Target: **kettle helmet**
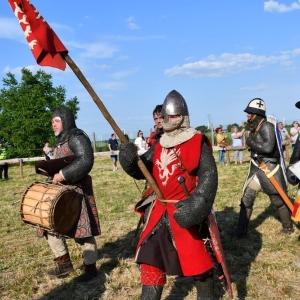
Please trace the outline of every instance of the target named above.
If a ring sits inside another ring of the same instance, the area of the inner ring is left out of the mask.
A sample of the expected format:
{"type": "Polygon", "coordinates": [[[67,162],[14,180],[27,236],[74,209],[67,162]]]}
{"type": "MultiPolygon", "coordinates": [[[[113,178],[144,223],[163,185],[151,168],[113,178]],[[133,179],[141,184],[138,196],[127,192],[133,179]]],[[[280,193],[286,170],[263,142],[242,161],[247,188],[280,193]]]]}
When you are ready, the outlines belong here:
{"type": "Polygon", "coordinates": [[[245,112],[251,114],[256,114],[261,116],[266,117],[266,106],[264,100],[263,100],[260,98],[255,98],[251,100],[248,105],[244,111],[245,112]]]}

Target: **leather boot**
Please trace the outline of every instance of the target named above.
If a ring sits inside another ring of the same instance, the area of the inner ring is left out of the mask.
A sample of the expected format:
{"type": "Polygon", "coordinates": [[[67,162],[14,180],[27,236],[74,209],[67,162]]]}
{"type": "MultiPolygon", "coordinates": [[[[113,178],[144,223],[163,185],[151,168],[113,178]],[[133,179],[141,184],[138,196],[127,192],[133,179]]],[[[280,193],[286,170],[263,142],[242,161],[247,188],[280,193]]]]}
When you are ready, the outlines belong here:
{"type": "Polygon", "coordinates": [[[163,286],[153,286],[143,285],[142,287],[142,291],[141,300],[159,300],[161,299],[161,295],[163,290],[163,286]]]}
{"type": "Polygon", "coordinates": [[[230,235],[239,239],[245,237],[247,233],[248,226],[251,216],[253,209],[253,205],[255,198],[257,194],[256,191],[248,187],[247,187],[241,200],[239,217],[238,222],[237,228],[227,233],[230,235]]]}
{"type": "Polygon", "coordinates": [[[246,236],[250,217],[247,217],[252,214],[252,210],[251,208],[251,213],[246,210],[250,210],[243,205],[245,204],[241,203],[241,207],[240,210],[238,223],[237,228],[229,232],[229,235],[234,237],[239,238],[237,239],[243,238],[246,236]]]}
{"type": "Polygon", "coordinates": [[[203,281],[204,280],[194,280],[196,289],[197,289],[197,300],[211,300],[215,299],[214,296],[214,280],[213,276],[207,278],[203,281]]]}
{"type": "Polygon", "coordinates": [[[86,265],[84,263],[84,272],[80,275],[74,279],[74,282],[86,282],[98,276],[97,275],[96,263],[88,265],[86,265]]]}
{"type": "Polygon", "coordinates": [[[70,259],[69,253],[66,253],[65,255],[55,258],[54,261],[56,264],[57,265],[55,269],[54,270],[50,270],[47,274],[50,278],[57,278],[62,277],[68,274],[74,270],[73,267],[72,263],[70,259]]]}
{"type": "Polygon", "coordinates": [[[271,202],[275,207],[277,210],[279,214],[280,219],[282,224],[283,229],[279,232],[282,234],[290,234],[294,232],[293,225],[291,218],[291,213],[282,199],[279,195],[271,195],[270,198],[271,202]]]}

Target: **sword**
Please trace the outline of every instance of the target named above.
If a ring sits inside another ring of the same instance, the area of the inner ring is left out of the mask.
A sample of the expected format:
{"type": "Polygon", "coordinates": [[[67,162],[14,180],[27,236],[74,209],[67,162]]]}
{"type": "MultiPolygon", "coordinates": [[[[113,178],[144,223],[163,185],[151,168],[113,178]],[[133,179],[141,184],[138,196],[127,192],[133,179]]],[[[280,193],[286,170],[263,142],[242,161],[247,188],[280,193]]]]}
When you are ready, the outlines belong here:
{"type": "MultiPolygon", "coordinates": [[[[207,226],[208,226],[207,230],[209,231],[210,237],[205,239],[204,243],[208,251],[213,262],[214,266],[218,273],[218,278],[224,291],[228,293],[230,298],[233,299],[233,294],[231,284],[231,282],[226,264],[222,246],[220,238],[219,233],[218,227],[215,218],[214,213],[210,212],[207,218],[207,226]],[[219,257],[220,263],[218,261],[217,256],[219,257]],[[215,228],[209,228],[213,226],[215,228]],[[206,245],[208,241],[209,245],[206,245]],[[212,236],[212,232],[213,234],[215,236],[212,236]],[[214,245],[211,243],[215,243],[214,245]]],[[[185,178],[182,176],[178,176],[177,180],[180,184],[186,197],[189,197],[190,195],[187,188],[185,184],[185,178]]]]}

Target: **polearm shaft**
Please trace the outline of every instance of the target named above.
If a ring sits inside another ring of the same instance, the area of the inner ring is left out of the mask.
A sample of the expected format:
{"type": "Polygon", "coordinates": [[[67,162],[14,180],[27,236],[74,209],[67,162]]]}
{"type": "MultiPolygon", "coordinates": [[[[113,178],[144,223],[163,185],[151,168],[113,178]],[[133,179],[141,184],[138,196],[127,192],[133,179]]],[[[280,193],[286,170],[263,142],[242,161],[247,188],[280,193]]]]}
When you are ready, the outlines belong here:
{"type": "MultiPolygon", "coordinates": [[[[66,62],[75,74],[86,89],[99,109],[114,131],[120,139],[123,144],[129,142],[110,114],[94,90],[81,71],[75,63],[70,57],[67,53],[61,53],[61,55],[66,62]]],[[[164,200],[163,196],[156,183],[154,179],[138,155],[136,155],[136,161],[140,169],[147,180],[153,189],[159,199],[164,200]]]]}

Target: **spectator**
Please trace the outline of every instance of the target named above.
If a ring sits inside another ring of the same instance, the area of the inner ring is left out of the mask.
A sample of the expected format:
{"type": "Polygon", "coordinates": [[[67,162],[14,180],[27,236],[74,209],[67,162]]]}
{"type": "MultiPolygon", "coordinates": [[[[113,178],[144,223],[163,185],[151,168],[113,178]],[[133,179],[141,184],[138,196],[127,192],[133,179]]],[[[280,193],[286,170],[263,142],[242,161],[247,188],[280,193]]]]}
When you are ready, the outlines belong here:
{"type": "Polygon", "coordinates": [[[146,143],[146,149],[147,151],[150,147],[150,143],[149,145],[150,139],[150,137],[146,137],[145,139],[146,143]]]}
{"type": "Polygon", "coordinates": [[[294,150],[296,141],[297,141],[299,130],[300,132],[299,123],[296,121],[293,122],[293,126],[290,130],[290,133],[292,141],[292,150],[294,150]]]}
{"type": "Polygon", "coordinates": [[[156,106],[153,111],[153,118],[155,123],[154,127],[154,131],[150,134],[149,141],[149,147],[157,140],[160,138],[163,132],[162,124],[163,120],[163,118],[161,115],[162,105],[156,105],[156,106]]]}
{"type": "MultiPolygon", "coordinates": [[[[243,127],[241,132],[238,132],[238,130],[237,126],[233,126],[231,129],[232,133],[231,135],[232,139],[232,145],[233,147],[242,146],[242,140],[245,130],[245,128],[243,127]]],[[[243,160],[243,150],[234,150],[234,157],[235,165],[239,164],[238,163],[239,160],[240,164],[242,164],[243,160]]]]}
{"type": "Polygon", "coordinates": [[[145,151],[146,153],[146,143],[145,139],[143,135],[143,133],[140,129],[137,134],[137,138],[135,140],[135,142],[134,142],[138,149],[138,155],[142,155],[145,151]]]}
{"type": "Polygon", "coordinates": [[[225,159],[225,152],[224,147],[226,144],[226,135],[222,134],[222,129],[221,127],[217,127],[216,130],[217,135],[216,137],[218,146],[222,148],[222,149],[218,151],[219,153],[219,163],[222,165],[224,165],[225,159]]]}
{"type": "Polygon", "coordinates": [[[53,150],[49,145],[49,141],[47,141],[49,140],[45,141],[43,151],[45,158],[46,161],[51,159],[53,155],[53,150]]]}
{"type": "MultiPolygon", "coordinates": [[[[291,143],[292,141],[292,139],[286,128],[284,126],[282,122],[279,122],[278,125],[279,131],[280,129],[281,139],[283,143],[287,137],[291,143]]],[[[283,153],[284,152],[287,150],[287,146],[282,146],[283,153]]]]}
{"type": "Polygon", "coordinates": [[[112,136],[111,137],[108,141],[108,145],[111,155],[111,159],[113,163],[113,171],[117,171],[118,170],[117,165],[117,154],[115,154],[115,150],[116,151],[118,146],[118,142],[117,142],[115,133],[114,133],[110,135],[112,136]]]}
{"type": "MultiPolygon", "coordinates": [[[[4,176],[5,180],[8,180],[8,168],[9,166],[7,162],[3,163],[3,165],[0,161],[0,179],[2,179],[2,174],[4,170],[4,176]]],[[[6,160],[7,158],[7,152],[5,147],[3,147],[3,143],[4,142],[0,141],[0,160],[6,160]]]]}

